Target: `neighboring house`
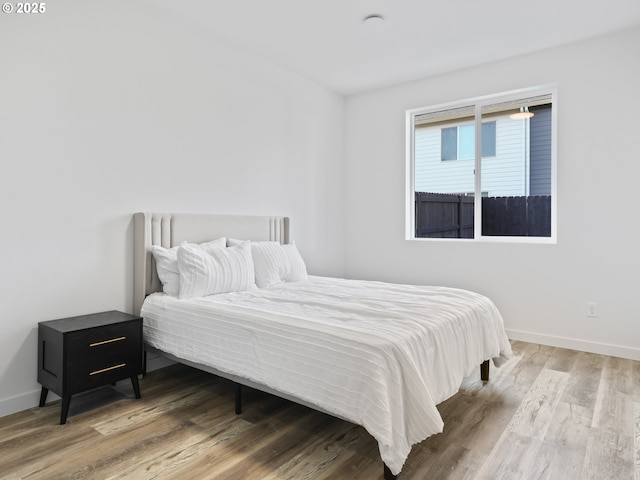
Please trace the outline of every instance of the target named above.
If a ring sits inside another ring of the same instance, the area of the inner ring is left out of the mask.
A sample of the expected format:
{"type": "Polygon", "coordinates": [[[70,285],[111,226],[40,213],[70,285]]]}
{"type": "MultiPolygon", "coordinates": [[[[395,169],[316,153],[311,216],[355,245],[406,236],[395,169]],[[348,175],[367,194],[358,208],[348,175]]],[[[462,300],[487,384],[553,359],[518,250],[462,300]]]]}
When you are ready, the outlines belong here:
{"type": "MultiPolygon", "coordinates": [[[[482,196],[508,196],[551,195],[551,108],[549,104],[529,108],[535,115],[529,120],[515,120],[506,115],[492,118],[482,124],[482,196]]],[[[474,124],[468,121],[454,123],[450,122],[434,126],[429,124],[415,127],[415,192],[474,194],[474,124]]]]}

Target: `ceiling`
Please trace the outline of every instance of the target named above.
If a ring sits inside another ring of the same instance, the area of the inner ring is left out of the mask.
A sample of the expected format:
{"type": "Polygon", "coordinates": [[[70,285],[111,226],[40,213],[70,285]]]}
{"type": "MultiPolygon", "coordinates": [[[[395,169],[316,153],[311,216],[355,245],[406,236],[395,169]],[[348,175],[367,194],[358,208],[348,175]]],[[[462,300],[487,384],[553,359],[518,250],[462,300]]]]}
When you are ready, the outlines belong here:
{"type": "Polygon", "coordinates": [[[215,41],[232,44],[313,80],[338,93],[348,95],[556,46],[640,25],[640,0],[538,0],[534,1],[514,0],[229,0],[147,0],[149,4],[196,29],[203,31],[215,41]],[[371,24],[363,22],[364,17],[373,14],[384,16],[384,21],[371,24]]]}

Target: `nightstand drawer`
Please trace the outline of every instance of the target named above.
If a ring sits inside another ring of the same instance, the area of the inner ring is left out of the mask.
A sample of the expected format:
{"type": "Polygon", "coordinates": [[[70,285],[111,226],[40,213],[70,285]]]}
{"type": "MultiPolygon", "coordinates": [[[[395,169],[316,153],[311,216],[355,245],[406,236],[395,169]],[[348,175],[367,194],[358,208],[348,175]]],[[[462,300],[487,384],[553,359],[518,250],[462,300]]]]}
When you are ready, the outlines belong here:
{"type": "Polygon", "coordinates": [[[68,365],[67,376],[67,389],[70,394],[75,393],[137,375],[142,372],[142,357],[139,349],[134,349],[103,356],[105,357],[95,358],[82,362],[73,363],[68,365]]]}
{"type": "Polygon", "coordinates": [[[68,337],[67,342],[67,362],[72,363],[98,357],[103,358],[110,355],[114,352],[119,352],[134,349],[140,349],[141,341],[141,322],[128,322],[123,324],[105,326],[76,332],[68,337]]]}

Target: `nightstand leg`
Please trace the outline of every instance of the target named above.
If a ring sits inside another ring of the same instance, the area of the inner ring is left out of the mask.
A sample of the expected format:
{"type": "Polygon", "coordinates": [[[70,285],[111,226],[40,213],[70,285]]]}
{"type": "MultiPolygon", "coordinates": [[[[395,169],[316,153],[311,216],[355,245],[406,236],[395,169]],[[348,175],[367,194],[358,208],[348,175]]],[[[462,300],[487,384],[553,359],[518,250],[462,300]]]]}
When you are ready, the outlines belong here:
{"type": "Polygon", "coordinates": [[[132,376],[131,379],[132,384],[136,400],[141,398],[139,383],[138,378],[137,376],[132,376]]]}
{"type": "Polygon", "coordinates": [[[43,407],[45,405],[47,396],[48,394],[48,389],[44,387],[42,387],[41,392],[39,404],[39,407],[43,407]]]}
{"type": "Polygon", "coordinates": [[[71,395],[66,395],[68,396],[63,396],[62,401],[60,424],[62,425],[66,424],[70,403],[71,397],[71,395]]]}

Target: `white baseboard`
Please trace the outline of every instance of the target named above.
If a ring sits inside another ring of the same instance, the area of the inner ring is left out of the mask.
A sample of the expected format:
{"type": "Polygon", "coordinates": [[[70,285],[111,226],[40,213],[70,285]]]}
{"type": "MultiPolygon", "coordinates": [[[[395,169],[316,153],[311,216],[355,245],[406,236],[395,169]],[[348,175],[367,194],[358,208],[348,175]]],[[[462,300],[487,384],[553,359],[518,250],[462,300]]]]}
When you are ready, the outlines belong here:
{"type": "Polygon", "coordinates": [[[571,338],[546,335],[523,331],[515,330],[507,330],[507,335],[510,339],[549,346],[557,347],[623,358],[633,360],[640,360],[640,349],[603,343],[599,343],[571,338]]]}
{"type": "Polygon", "coordinates": [[[163,356],[151,353],[147,353],[147,372],[159,369],[174,364],[175,362],[163,356]]]}
{"type": "MultiPolygon", "coordinates": [[[[16,396],[0,400],[0,417],[15,413],[37,406],[39,403],[41,389],[39,388],[36,390],[30,391],[16,396]]],[[[59,397],[52,393],[50,393],[48,399],[50,401],[54,399],[58,399],[59,397]]]]}

